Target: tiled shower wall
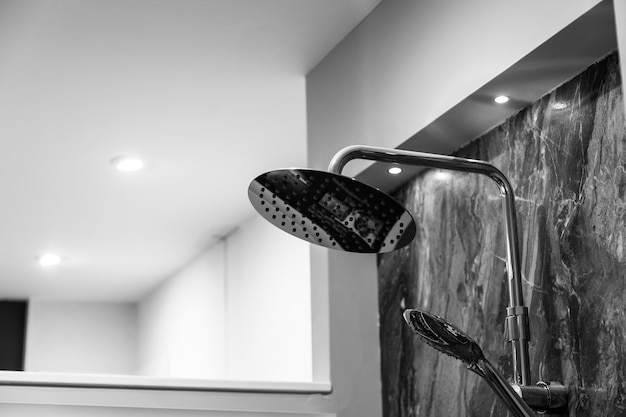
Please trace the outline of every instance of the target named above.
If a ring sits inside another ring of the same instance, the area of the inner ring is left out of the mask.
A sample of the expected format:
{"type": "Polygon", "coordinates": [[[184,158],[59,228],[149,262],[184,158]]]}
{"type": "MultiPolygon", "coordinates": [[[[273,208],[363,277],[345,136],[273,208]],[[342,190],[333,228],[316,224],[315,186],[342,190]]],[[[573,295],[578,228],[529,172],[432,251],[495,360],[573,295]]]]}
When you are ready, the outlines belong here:
{"type": "MultiPolygon", "coordinates": [[[[626,416],[626,133],[618,56],[615,52],[456,153],[460,156],[489,161],[505,173],[515,189],[520,239],[524,300],[530,311],[532,380],[559,381],[571,387],[570,412],[572,416],[626,416]]],[[[477,341],[488,359],[509,378],[512,370],[510,349],[504,332],[505,310],[508,300],[506,281],[504,226],[501,201],[496,184],[480,175],[429,170],[407,183],[394,196],[412,212],[417,224],[417,238],[411,246],[379,257],[380,306],[384,417],[427,416],[507,416],[507,411],[486,385],[460,362],[437,352],[412,335],[400,316],[405,308],[420,308],[447,318],[477,341]]]]}

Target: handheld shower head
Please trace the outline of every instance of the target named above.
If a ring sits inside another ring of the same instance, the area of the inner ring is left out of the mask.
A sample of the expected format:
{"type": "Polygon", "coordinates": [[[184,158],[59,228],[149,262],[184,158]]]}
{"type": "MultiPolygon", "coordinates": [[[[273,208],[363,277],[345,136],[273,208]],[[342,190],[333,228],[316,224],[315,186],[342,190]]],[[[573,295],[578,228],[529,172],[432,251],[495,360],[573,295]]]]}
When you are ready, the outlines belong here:
{"type": "Polygon", "coordinates": [[[439,351],[462,361],[468,365],[468,369],[481,376],[515,416],[522,417],[529,417],[534,416],[533,411],[515,391],[502,375],[485,357],[477,343],[466,334],[441,317],[416,309],[407,309],[403,315],[405,320],[414,333],[429,345],[439,351]]]}
{"type": "Polygon", "coordinates": [[[268,221],[285,231],[297,237],[325,247],[353,252],[380,253],[396,250],[410,243],[414,239],[416,228],[413,218],[403,206],[379,190],[348,177],[334,173],[304,169],[283,169],[269,172],[261,175],[252,181],[248,189],[249,199],[256,210],[268,221]]]}
{"type": "Polygon", "coordinates": [[[413,332],[429,345],[439,351],[462,361],[469,366],[474,366],[480,361],[485,359],[484,354],[476,342],[453,325],[442,318],[424,311],[413,309],[407,309],[403,315],[405,320],[413,332]]]}

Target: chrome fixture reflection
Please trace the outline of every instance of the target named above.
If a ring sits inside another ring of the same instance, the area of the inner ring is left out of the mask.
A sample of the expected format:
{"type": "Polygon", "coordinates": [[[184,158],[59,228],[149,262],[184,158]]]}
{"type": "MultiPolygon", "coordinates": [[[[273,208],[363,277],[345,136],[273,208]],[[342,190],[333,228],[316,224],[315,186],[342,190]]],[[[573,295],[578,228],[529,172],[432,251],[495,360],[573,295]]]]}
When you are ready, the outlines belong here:
{"type": "Polygon", "coordinates": [[[340,175],[346,164],[353,159],[362,159],[395,164],[414,165],[486,175],[496,183],[502,196],[506,241],[509,305],[506,310],[506,327],[511,345],[513,362],[513,383],[520,386],[527,386],[530,382],[528,309],[523,302],[515,202],[511,185],[503,173],[494,166],[483,161],[427,153],[358,145],[344,148],[335,155],[329,165],[328,172],[297,169],[272,171],[259,176],[250,185],[248,192],[250,200],[257,211],[276,226],[291,234],[316,244],[335,249],[356,252],[375,253],[391,251],[407,245],[415,236],[415,223],[406,209],[390,197],[378,190],[351,178],[340,175]]]}
{"type": "Polygon", "coordinates": [[[530,386],[510,385],[499,371],[487,360],[478,344],[467,335],[447,321],[440,317],[426,312],[414,309],[409,309],[404,312],[404,319],[412,330],[416,334],[429,345],[443,353],[460,360],[466,364],[469,370],[481,376],[515,416],[522,417],[535,416],[529,405],[536,409],[544,412],[549,410],[553,413],[557,411],[561,411],[567,406],[567,389],[561,385],[551,385],[541,382],[536,387],[530,386]]]}

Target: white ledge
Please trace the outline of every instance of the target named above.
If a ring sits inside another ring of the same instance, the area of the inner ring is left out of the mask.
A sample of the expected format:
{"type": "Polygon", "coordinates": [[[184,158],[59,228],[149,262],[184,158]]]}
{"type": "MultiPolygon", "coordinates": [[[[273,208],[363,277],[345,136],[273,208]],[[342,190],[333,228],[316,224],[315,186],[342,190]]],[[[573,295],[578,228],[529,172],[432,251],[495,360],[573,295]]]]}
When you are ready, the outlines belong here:
{"type": "Polygon", "coordinates": [[[66,406],[79,410],[83,407],[113,407],[117,409],[148,409],[175,410],[177,416],[198,415],[186,413],[201,410],[208,416],[274,416],[278,414],[288,416],[324,417],[335,416],[330,396],[331,384],[324,382],[282,382],[215,380],[172,378],[156,378],[140,376],[49,373],[0,371],[0,403],[19,409],[48,410],[40,407],[66,406]]]}
{"type": "Polygon", "coordinates": [[[313,393],[326,394],[331,393],[331,384],[327,382],[285,382],[263,381],[214,380],[195,378],[175,378],[121,375],[26,372],[0,371],[0,386],[31,386],[54,387],[130,389],[192,391],[244,392],[259,393],[298,393],[309,394],[313,393]]]}

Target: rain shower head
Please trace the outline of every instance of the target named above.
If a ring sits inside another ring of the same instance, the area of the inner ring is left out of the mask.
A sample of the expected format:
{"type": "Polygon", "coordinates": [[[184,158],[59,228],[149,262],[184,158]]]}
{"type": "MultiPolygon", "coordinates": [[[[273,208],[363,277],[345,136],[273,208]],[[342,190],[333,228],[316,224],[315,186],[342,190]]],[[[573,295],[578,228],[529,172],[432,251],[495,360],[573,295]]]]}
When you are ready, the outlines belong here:
{"type": "Polygon", "coordinates": [[[253,206],[265,219],[288,233],[312,243],[330,248],[352,252],[373,253],[381,253],[396,250],[408,244],[413,240],[416,230],[414,220],[404,207],[381,191],[348,177],[334,173],[304,169],[283,169],[269,172],[261,175],[251,182],[248,191],[249,198],[253,206]]]}

